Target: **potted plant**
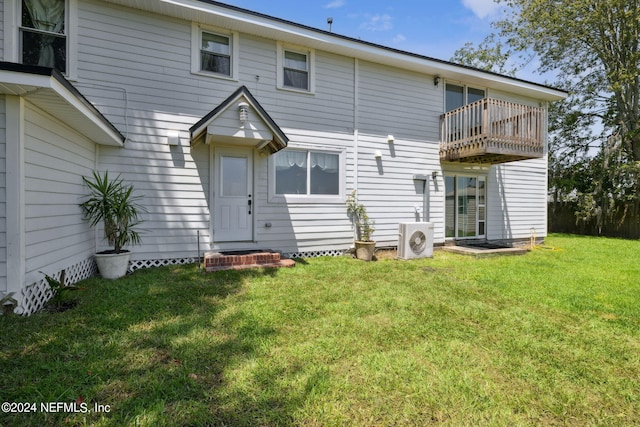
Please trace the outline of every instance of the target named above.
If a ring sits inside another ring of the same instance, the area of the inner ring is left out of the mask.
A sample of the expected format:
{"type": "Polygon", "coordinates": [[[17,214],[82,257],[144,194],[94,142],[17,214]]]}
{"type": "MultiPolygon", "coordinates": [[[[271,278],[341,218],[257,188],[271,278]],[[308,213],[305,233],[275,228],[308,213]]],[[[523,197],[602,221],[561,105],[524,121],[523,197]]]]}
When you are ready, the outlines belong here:
{"type": "Polygon", "coordinates": [[[357,201],[356,194],[356,189],[347,198],[347,212],[355,226],[356,234],[355,246],[356,258],[368,261],[372,259],[375,249],[375,241],[371,241],[371,236],[374,231],[373,226],[375,222],[368,216],[365,206],[357,201]]]}
{"type": "Polygon", "coordinates": [[[87,200],[80,204],[85,218],[93,228],[102,222],[104,227],[104,237],[113,249],[97,253],[95,257],[101,276],[110,279],[118,279],[126,274],[131,253],[122,248],[128,244],[139,244],[141,240],[136,227],[142,222],[139,215],[147,209],[137,203],[142,197],[133,194],[133,186],[124,184],[120,176],[113,180],[109,179],[108,170],[102,175],[95,171],[93,171],[93,180],[83,177],[84,182],[90,190],[87,200]]]}

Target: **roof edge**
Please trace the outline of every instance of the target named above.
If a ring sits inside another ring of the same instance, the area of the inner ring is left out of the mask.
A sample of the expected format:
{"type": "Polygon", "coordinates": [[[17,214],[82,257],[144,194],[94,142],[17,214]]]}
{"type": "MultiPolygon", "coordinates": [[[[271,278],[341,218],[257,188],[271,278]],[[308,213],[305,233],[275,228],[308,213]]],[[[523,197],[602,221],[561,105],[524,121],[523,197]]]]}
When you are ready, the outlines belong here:
{"type": "MultiPolygon", "coordinates": [[[[37,76],[48,77],[61,86],[77,101],[104,126],[120,141],[120,145],[124,144],[126,137],[70,82],[66,79],[62,73],[55,69],[47,67],[28,65],[17,63],[0,61],[0,71],[4,71],[37,76]]],[[[59,95],[62,95],[51,83],[48,88],[57,91],[59,95]]]]}
{"type": "Polygon", "coordinates": [[[223,3],[213,0],[194,0],[198,2],[253,16],[282,24],[289,25],[307,31],[338,39],[361,46],[364,46],[420,60],[432,62],[446,66],[459,68],[473,72],[535,86],[546,90],[547,91],[557,92],[556,97],[563,98],[569,94],[569,91],[552,86],[502,74],[467,65],[457,63],[424,55],[402,50],[340,34],[298,23],[236,6],[223,3]]]}

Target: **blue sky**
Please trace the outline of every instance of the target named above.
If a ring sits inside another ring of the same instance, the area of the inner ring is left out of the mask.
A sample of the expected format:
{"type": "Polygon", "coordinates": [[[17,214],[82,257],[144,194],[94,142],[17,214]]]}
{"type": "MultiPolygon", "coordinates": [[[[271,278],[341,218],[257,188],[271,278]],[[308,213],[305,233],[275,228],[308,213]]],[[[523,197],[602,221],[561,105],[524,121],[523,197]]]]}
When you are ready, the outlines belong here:
{"type": "Polygon", "coordinates": [[[449,61],[455,51],[469,41],[477,43],[483,40],[491,31],[490,23],[499,17],[499,10],[493,0],[451,0],[447,1],[425,0],[398,0],[394,1],[370,0],[310,0],[302,1],[280,0],[222,0],[222,2],[320,29],[328,29],[327,18],[333,17],[332,31],[339,34],[411,52],[449,61]]]}

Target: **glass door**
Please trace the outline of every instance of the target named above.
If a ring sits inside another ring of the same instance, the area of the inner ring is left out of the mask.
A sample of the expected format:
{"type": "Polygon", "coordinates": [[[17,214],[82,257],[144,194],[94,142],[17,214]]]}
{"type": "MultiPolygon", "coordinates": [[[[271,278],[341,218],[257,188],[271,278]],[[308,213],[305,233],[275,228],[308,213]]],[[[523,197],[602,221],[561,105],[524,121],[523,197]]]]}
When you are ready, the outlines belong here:
{"type": "Polygon", "coordinates": [[[485,237],[486,231],[486,176],[479,176],[447,175],[445,178],[445,237],[458,239],[481,238],[485,237]]]}

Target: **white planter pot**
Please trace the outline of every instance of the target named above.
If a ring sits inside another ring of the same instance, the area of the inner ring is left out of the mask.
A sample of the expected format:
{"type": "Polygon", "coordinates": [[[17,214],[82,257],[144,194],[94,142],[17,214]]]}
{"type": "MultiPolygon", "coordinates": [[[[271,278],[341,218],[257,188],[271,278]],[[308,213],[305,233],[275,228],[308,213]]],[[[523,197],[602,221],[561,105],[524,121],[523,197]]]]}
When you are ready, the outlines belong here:
{"type": "Polygon", "coordinates": [[[101,276],[106,279],[117,279],[126,275],[128,268],[131,253],[127,251],[116,254],[105,253],[99,254],[95,254],[95,260],[101,276]]]}
{"type": "Polygon", "coordinates": [[[374,255],[376,242],[370,241],[365,242],[363,241],[355,241],[355,248],[356,258],[367,261],[371,261],[374,255]]]}

